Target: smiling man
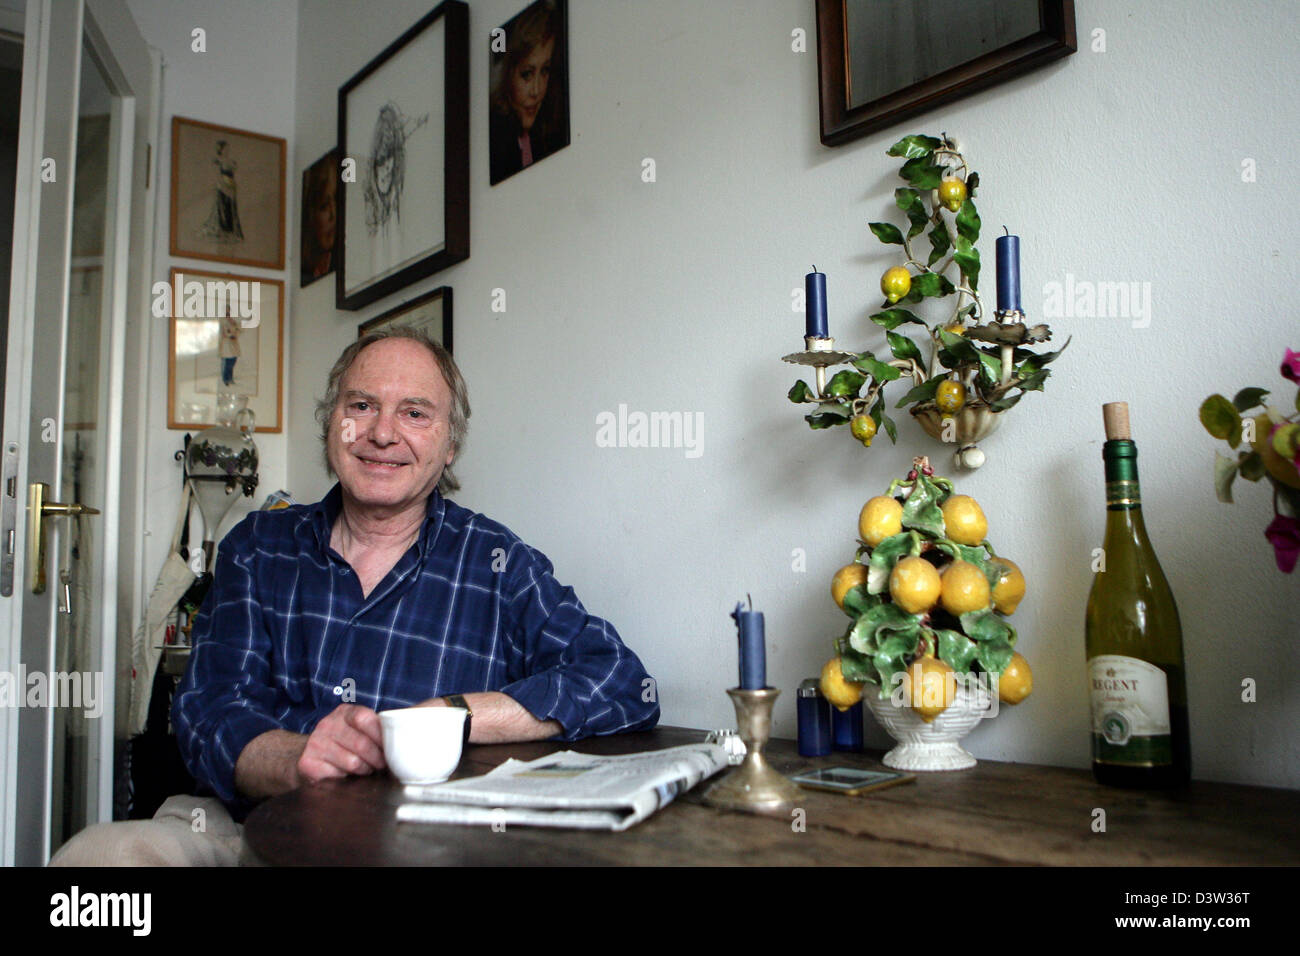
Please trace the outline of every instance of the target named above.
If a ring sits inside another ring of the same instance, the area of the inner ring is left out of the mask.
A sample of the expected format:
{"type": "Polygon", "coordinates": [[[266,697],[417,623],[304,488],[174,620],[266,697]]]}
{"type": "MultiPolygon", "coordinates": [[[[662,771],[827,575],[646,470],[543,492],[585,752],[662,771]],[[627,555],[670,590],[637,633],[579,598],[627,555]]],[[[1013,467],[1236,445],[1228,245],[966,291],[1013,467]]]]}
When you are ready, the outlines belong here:
{"type": "Polygon", "coordinates": [[[385,770],[379,710],[408,706],[460,706],[468,708],[471,744],[583,736],[649,729],[660,716],[653,681],[610,624],[587,613],[572,591],[555,581],[550,561],[501,525],[444,497],[459,486],[450,469],[465,441],[469,409],[465,385],[449,353],[414,329],[394,328],[365,336],[346,349],[330,373],[326,396],[318,405],[328,468],[339,481],[320,503],[250,514],[221,541],[211,589],[195,624],[193,656],[171,711],[182,754],[203,791],[218,798],[172,797],[153,821],[99,825],[76,837],[52,862],[70,865],[129,861],[235,863],[240,850],[238,819],[258,800],[322,780],[385,770]],[[206,833],[190,832],[194,806],[206,812],[206,833]]]}

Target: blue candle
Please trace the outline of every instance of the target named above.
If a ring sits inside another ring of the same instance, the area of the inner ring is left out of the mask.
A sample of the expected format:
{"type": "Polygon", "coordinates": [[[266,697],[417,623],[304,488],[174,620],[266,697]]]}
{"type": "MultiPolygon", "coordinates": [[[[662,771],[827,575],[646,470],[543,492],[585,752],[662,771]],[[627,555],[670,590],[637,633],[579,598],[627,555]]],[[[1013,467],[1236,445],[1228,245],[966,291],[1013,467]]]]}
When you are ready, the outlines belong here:
{"type": "Polygon", "coordinates": [[[997,301],[997,309],[1004,312],[1023,311],[1021,297],[1019,236],[1005,235],[996,239],[997,301]]]}
{"type": "Polygon", "coordinates": [[[740,684],[741,689],[756,690],[766,688],[765,666],[764,617],[762,613],[752,611],[752,599],[750,611],[743,610],[743,603],[738,603],[732,615],[737,624],[739,635],[740,684]]]}
{"type": "Polygon", "coordinates": [[[805,285],[806,337],[828,338],[826,296],[826,275],[815,270],[815,264],[812,272],[805,276],[805,285]]]}

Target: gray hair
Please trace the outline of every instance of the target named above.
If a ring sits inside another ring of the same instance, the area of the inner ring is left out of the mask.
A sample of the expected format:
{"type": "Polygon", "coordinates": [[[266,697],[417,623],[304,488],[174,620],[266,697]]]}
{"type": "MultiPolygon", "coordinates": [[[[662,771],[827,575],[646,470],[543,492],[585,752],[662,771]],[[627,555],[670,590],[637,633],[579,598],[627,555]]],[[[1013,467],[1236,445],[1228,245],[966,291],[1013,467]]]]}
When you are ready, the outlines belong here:
{"type": "MultiPolygon", "coordinates": [[[[451,442],[457,456],[463,447],[466,439],[470,414],[467,386],[450,352],[422,330],[410,326],[393,325],[364,335],[348,346],[339,357],[330,372],[325,395],[316,402],[316,419],[321,428],[326,470],[332,478],[335,474],[328,460],[328,440],[330,420],[338,403],[342,380],[360,353],[368,346],[386,339],[404,339],[417,342],[428,349],[436,361],[453,397],[450,413],[451,442]]],[[[436,488],[443,496],[460,489],[460,485],[452,470],[452,465],[444,468],[436,488]]]]}

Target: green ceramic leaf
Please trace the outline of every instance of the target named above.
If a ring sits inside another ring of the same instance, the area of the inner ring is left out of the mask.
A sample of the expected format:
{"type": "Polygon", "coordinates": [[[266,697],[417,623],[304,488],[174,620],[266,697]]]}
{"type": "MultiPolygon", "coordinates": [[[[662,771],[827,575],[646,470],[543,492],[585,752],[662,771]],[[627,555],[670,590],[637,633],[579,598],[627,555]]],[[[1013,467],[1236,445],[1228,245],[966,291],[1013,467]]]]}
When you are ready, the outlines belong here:
{"type": "Polygon", "coordinates": [[[900,369],[877,360],[871,353],[867,352],[855,359],[852,364],[863,373],[871,376],[878,382],[892,381],[900,377],[902,373],[900,369]]]}
{"type": "Polygon", "coordinates": [[[965,276],[971,289],[978,290],[978,280],[980,268],[980,259],[978,251],[974,249],[969,240],[964,237],[959,237],[954,258],[962,275],[965,276]]]}
{"type": "Polygon", "coordinates": [[[893,444],[897,444],[897,431],[895,423],[885,412],[883,389],[878,395],[877,400],[872,410],[872,417],[877,423],[878,428],[883,425],[893,444]]]}
{"type": "Polygon", "coordinates": [[[909,310],[897,308],[880,311],[869,318],[878,325],[887,330],[892,331],[899,325],[905,323],[910,323],[925,326],[925,322],[909,310]]]}
{"type": "Polygon", "coordinates": [[[895,408],[902,408],[920,402],[933,400],[939,384],[947,378],[947,374],[939,374],[926,382],[914,387],[896,404],[895,408]]]}
{"type": "Polygon", "coordinates": [[[996,639],[980,643],[976,646],[976,658],[984,671],[1002,673],[1010,663],[1014,650],[1013,645],[1004,639],[996,639]]]}
{"type": "Polygon", "coordinates": [[[858,682],[867,682],[876,680],[876,672],[869,657],[861,654],[849,648],[841,650],[840,658],[842,674],[847,681],[858,682]]]}
{"type": "Polygon", "coordinates": [[[961,614],[959,618],[964,633],[974,641],[979,642],[998,640],[1010,640],[1013,633],[1011,626],[994,612],[988,609],[961,614]]]}
{"type": "Polygon", "coordinates": [[[937,189],[946,171],[945,167],[935,165],[928,156],[919,156],[904,162],[899,175],[914,187],[920,190],[930,190],[937,189]]]}
{"type": "Polygon", "coordinates": [[[941,145],[941,141],[934,137],[924,135],[914,134],[906,136],[891,146],[887,152],[888,156],[901,157],[911,159],[928,156],[941,145]]]}
{"type": "Polygon", "coordinates": [[[842,370],[834,375],[826,387],[826,393],[831,396],[842,398],[858,396],[860,389],[867,379],[861,373],[851,370],[842,370]]]}
{"type": "Polygon", "coordinates": [[[942,258],[951,247],[951,241],[945,223],[939,222],[927,235],[933,249],[927,260],[927,266],[932,266],[942,258]]]}
{"type": "Polygon", "coordinates": [[[859,584],[850,589],[845,595],[843,600],[844,610],[850,617],[857,618],[865,614],[872,608],[881,603],[883,599],[879,596],[868,593],[865,585],[859,584]]]}
{"type": "Polygon", "coordinates": [[[804,380],[798,380],[791,388],[787,396],[790,401],[795,403],[815,402],[817,398],[804,380]]]}
{"type": "Polygon", "coordinates": [[[1016,394],[1003,397],[989,404],[990,411],[999,412],[1004,411],[1016,405],[1025,393],[1023,392],[1017,392],[1016,394]]]}
{"type": "Polygon", "coordinates": [[[920,350],[910,338],[900,333],[887,331],[886,335],[889,346],[894,356],[899,359],[913,359],[919,363],[923,361],[920,350]]]}
{"type": "Polygon", "coordinates": [[[935,537],[943,537],[945,529],[943,515],[938,503],[939,498],[932,485],[925,481],[920,481],[918,488],[909,495],[903,506],[902,524],[905,529],[914,529],[935,537]]]}
{"type": "Polygon", "coordinates": [[[919,192],[915,189],[904,187],[895,190],[896,205],[907,214],[910,223],[907,238],[910,239],[923,231],[929,219],[924,203],[919,192]]]}
{"type": "Polygon", "coordinates": [[[939,297],[949,295],[955,291],[953,284],[943,275],[931,272],[927,272],[913,278],[912,292],[917,292],[923,297],[939,297]]]}
{"type": "Polygon", "coordinates": [[[959,673],[968,673],[971,665],[975,660],[978,646],[963,633],[947,629],[936,629],[934,632],[938,640],[938,657],[959,673]]]}
{"type": "Polygon", "coordinates": [[[881,222],[869,223],[869,228],[883,243],[903,245],[903,237],[901,231],[893,224],[881,222]]]}
{"type": "Polygon", "coordinates": [[[956,215],[955,220],[958,235],[966,239],[972,244],[978,240],[981,225],[981,221],[972,198],[972,192],[968,181],[968,197],[956,215]]]}

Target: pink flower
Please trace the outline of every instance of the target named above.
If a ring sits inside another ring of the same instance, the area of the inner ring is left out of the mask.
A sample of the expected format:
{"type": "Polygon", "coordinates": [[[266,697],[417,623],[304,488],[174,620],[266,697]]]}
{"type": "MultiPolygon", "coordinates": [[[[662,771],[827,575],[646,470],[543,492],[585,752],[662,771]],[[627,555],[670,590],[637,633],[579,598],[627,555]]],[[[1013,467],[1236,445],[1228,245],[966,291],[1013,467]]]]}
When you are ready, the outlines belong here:
{"type": "Polygon", "coordinates": [[[1300,522],[1296,518],[1278,514],[1264,532],[1265,536],[1273,546],[1278,567],[1283,573],[1292,573],[1300,556],[1300,522]]]}
{"type": "Polygon", "coordinates": [[[1288,348],[1281,366],[1281,374],[1288,379],[1295,382],[1300,383],[1300,353],[1292,350],[1288,348]]]}

